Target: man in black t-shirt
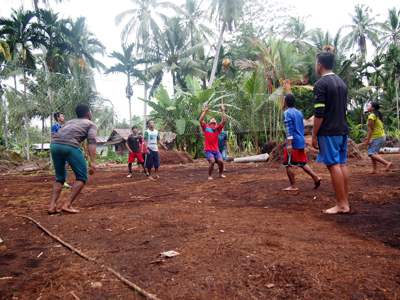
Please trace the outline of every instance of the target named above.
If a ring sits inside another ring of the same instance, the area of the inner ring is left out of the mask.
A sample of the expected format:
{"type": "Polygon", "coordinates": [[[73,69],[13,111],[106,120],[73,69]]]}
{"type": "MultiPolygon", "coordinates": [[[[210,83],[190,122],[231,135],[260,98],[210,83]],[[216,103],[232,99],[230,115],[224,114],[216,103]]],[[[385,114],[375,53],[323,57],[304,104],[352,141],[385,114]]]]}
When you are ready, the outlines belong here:
{"type": "Polygon", "coordinates": [[[132,129],[133,134],[128,137],[126,144],[126,146],[129,152],[129,159],[128,163],[129,173],[127,177],[132,177],[132,164],[135,160],[136,157],[139,163],[140,162],[144,162],[141,149],[142,142],[142,138],[138,135],[138,128],[135,126],[133,126],[132,129]]]}
{"type": "Polygon", "coordinates": [[[322,212],[326,214],[338,214],[349,213],[350,209],[348,200],[349,182],[349,177],[346,164],[347,160],[347,155],[348,125],[346,116],[347,104],[347,87],[341,78],[332,72],[334,61],[334,56],[332,47],[326,46],[326,51],[322,51],[317,55],[316,72],[323,77],[314,86],[315,105],[313,134],[312,135],[312,143],[313,147],[320,150],[316,161],[326,165],[330,173],[337,200],[337,204],[333,207],[322,212]]]}

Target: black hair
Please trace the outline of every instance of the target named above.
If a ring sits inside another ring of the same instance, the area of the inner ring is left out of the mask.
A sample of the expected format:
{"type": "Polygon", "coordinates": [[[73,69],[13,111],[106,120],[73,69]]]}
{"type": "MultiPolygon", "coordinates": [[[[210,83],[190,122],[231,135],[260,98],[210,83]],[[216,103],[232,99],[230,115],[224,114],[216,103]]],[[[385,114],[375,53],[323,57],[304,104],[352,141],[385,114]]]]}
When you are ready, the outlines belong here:
{"type": "Polygon", "coordinates": [[[284,99],[284,100],[286,103],[288,107],[294,107],[296,100],[294,95],[292,94],[287,94],[284,99]]]}
{"type": "Polygon", "coordinates": [[[141,131],[140,133],[139,131],[138,135],[142,135],[141,131]]]}
{"type": "Polygon", "coordinates": [[[82,103],[78,105],[75,110],[76,114],[78,118],[82,118],[86,116],[90,111],[90,109],[88,105],[84,103],[82,103]]]}
{"type": "Polygon", "coordinates": [[[374,102],[369,103],[371,104],[371,105],[374,109],[373,114],[374,112],[375,116],[381,120],[382,123],[383,119],[382,121],[382,115],[380,111],[379,110],[380,106],[379,103],[374,101],[374,102]]]}
{"type": "Polygon", "coordinates": [[[148,120],[146,124],[147,124],[147,127],[149,123],[154,121],[150,119],[151,120],[148,120]]]}
{"type": "Polygon", "coordinates": [[[208,124],[212,118],[213,119],[217,120],[213,117],[212,117],[208,120],[208,124]]]}
{"type": "Polygon", "coordinates": [[[58,112],[54,113],[54,118],[57,122],[58,121],[58,117],[64,113],[61,112],[58,112]]]}
{"type": "Polygon", "coordinates": [[[324,48],[325,50],[318,53],[317,56],[317,62],[322,64],[325,69],[329,70],[333,69],[333,68],[335,57],[334,52],[333,54],[334,47],[330,46],[324,46],[324,48]]]}
{"type": "Polygon", "coordinates": [[[137,126],[134,126],[131,128],[132,132],[135,127],[137,130],[137,126]]]}

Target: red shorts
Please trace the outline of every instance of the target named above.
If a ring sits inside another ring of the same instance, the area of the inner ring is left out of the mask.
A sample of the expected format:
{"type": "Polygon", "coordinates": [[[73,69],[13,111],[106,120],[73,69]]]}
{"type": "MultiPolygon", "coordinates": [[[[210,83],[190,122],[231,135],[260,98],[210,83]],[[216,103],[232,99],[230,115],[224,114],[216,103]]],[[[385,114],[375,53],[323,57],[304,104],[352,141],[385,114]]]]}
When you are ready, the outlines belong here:
{"type": "Polygon", "coordinates": [[[293,153],[292,155],[288,155],[287,152],[287,148],[285,148],[284,153],[284,160],[283,164],[285,167],[290,166],[302,166],[306,165],[306,159],[307,161],[305,149],[293,149],[293,153]]]}
{"type": "Polygon", "coordinates": [[[132,163],[134,163],[136,157],[138,160],[138,162],[144,162],[144,161],[143,157],[141,153],[129,153],[129,161],[127,162],[132,163]]]}

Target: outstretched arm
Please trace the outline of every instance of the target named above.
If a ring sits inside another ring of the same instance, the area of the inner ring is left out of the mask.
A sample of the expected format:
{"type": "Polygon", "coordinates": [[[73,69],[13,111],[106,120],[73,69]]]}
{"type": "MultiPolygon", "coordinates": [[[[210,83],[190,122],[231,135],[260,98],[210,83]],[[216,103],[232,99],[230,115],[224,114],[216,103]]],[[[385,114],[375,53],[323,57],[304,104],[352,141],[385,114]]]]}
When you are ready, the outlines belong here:
{"type": "MultiPolygon", "coordinates": [[[[291,94],[290,80],[288,79],[287,78],[284,82],[285,86],[286,94],[291,94]]],[[[286,98],[282,97],[282,106],[284,102],[284,99],[286,98]]]]}
{"type": "Polygon", "coordinates": [[[204,123],[204,119],[208,110],[210,109],[208,108],[210,107],[206,106],[205,105],[204,110],[199,120],[199,121],[201,125],[202,127],[204,123]]]}
{"type": "Polygon", "coordinates": [[[221,105],[222,117],[221,127],[223,128],[226,122],[225,107],[225,105],[221,105]]]}

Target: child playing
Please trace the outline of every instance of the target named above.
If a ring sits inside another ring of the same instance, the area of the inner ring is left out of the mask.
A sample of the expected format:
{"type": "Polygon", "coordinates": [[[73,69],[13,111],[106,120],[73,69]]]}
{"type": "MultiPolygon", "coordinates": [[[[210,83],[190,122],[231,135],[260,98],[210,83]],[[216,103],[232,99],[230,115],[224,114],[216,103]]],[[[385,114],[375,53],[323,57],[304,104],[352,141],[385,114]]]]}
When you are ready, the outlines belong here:
{"type": "Polygon", "coordinates": [[[132,164],[135,160],[136,157],[138,161],[138,163],[143,163],[144,161],[142,155],[141,148],[142,140],[140,136],[138,134],[138,130],[137,126],[133,126],[132,129],[133,134],[128,137],[126,144],[126,146],[129,151],[129,164],[128,162],[129,173],[127,177],[132,177],[132,164]]]}
{"type": "Polygon", "coordinates": [[[149,179],[159,179],[158,170],[160,163],[158,152],[158,148],[157,143],[161,146],[166,150],[168,149],[162,142],[159,135],[158,131],[154,129],[154,123],[151,119],[147,122],[148,128],[144,134],[144,140],[145,148],[147,149],[146,154],[147,152],[145,167],[148,171],[149,175],[149,179]],[[153,168],[153,164],[155,169],[155,175],[154,178],[151,174],[151,169],[153,168]]]}

